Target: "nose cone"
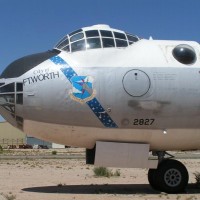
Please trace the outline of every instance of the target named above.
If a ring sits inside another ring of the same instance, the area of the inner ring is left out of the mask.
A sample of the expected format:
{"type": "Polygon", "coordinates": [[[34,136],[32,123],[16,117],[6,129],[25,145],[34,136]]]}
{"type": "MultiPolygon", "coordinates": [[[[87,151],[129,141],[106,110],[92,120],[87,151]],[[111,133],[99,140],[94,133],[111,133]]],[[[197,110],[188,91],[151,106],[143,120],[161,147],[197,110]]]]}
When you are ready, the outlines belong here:
{"type": "Polygon", "coordinates": [[[46,60],[60,53],[60,51],[53,49],[53,50],[45,52],[29,55],[16,60],[6,67],[6,68],[3,72],[0,77],[0,79],[3,78],[7,79],[8,78],[16,78],[21,76],[30,70],[46,60]]]}
{"type": "Polygon", "coordinates": [[[1,115],[10,123],[14,126],[18,128],[23,129],[23,115],[22,111],[23,103],[23,84],[22,82],[24,74],[41,63],[50,58],[60,53],[60,51],[56,50],[51,50],[53,51],[49,51],[35,54],[26,56],[17,60],[13,62],[9,65],[7,67],[3,72],[0,77],[0,115],[1,115]]]}

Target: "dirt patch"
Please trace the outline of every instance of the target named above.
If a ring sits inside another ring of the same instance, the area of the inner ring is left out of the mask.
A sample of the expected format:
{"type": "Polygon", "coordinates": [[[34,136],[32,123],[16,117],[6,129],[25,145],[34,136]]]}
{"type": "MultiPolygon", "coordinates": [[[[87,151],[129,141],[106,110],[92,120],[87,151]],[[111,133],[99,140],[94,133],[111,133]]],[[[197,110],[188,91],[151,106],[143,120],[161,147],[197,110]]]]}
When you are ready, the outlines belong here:
{"type": "Polygon", "coordinates": [[[189,185],[185,194],[167,194],[158,192],[154,190],[149,186],[147,178],[148,169],[122,169],[112,168],[113,171],[120,170],[120,176],[107,178],[105,177],[95,177],[93,170],[94,166],[86,165],[84,159],[37,159],[29,160],[26,159],[22,160],[1,160],[0,165],[0,193],[6,195],[13,195],[18,200],[33,200],[37,199],[48,200],[53,200],[57,199],[62,200],[70,199],[87,200],[101,199],[108,200],[131,199],[144,200],[168,199],[185,200],[200,199],[200,189],[197,189],[193,183],[195,183],[195,179],[194,172],[200,172],[199,168],[200,162],[198,159],[185,160],[181,160],[186,166],[190,175],[189,185]]]}

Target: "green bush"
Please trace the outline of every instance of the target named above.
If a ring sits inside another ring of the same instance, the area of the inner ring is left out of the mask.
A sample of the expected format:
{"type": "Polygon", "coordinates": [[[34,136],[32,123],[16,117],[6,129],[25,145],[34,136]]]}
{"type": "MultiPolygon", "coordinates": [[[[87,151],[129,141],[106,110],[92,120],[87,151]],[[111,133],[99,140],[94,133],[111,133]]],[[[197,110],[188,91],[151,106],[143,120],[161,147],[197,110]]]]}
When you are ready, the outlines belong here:
{"type": "Polygon", "coordinates": [[[120,171],[118,170],[117,169],[115,173],[114,173],[110,170],[105,167],[95,167],[93,170],[93,171],[95,175],[95,176],[100,177],[109,177],[107,178],[114,176],[120,176],[120,171]]]}
{"type": "Polygon", "coordinates": [[[52,151],[52,155],[57,155],[57,151],[53,150],[55,151],[52,151]]]}
{"type": "Polygon", "coordinates": [[[114,176],[120,176],[121,174],[119,170],[116,170],[114,174],[114,176]]]}
{"type": "Polygon", "coordinates": [[[7,194],[3,196],[7,199],[5,200],[15,200],[16,199],[16,195],[8,194],[7,194]]]}

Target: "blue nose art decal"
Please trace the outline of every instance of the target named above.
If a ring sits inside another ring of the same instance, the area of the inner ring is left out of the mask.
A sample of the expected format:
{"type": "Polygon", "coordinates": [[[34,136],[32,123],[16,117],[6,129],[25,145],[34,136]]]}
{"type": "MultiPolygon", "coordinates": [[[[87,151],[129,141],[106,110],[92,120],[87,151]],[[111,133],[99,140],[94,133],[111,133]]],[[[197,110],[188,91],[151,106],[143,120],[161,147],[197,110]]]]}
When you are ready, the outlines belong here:
{"type": "MultiPolygon", "coordinates": [[[[105,110],[101,105],[99,101],[94,97],[94,98],[86,102],[88,106],[89,106],[92,111],[105,127],[110,128],[118,128],[118,126],[116,124],[105,110]]],[[[72,81],[73,80],[72,77],[80,77],[72,68],[72,67],[68,65],[68,63],[59,56],[55,56],[49,59],[54,63],[54,64],[62,66],[61,67],[60,69],[66,77],[70,82],[72,84],[73,84],[72,81]]]]}

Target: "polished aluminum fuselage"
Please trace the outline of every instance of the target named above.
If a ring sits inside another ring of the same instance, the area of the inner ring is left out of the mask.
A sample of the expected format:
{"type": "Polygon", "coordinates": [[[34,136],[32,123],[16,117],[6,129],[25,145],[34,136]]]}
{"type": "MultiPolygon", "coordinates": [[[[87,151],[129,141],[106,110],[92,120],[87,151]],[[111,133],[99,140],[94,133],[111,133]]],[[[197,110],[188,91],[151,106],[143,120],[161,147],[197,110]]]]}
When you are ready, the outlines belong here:
{"type": "MultiPolygon", "coordinates": [[[[118,48],[96,49],[71,53],[61,52],[58,56],[67,63],[68,67],[76,73],[76,76],[89,76],[93,78],[92,87],[92,93],[91,98],[97,99],[103,109],[102,113],[95,114],[92,106],[87,104],[90,100],[80,101],[73,97],[73,84],[62,70],[65,64],[52,62],[52,60],[48,59],[16,79],[5,79],[6,84],[10,82],[23,82],[23,105],[16,105],[16,115],[23,117],[23,129],[25,133],[39,138],[58,143],[80,147],[93,148],[96,141],[113,141],[128,142],[149,143],[152,150],[177,150],[200,149],[200,46],[197,42],[142,40],[126,48],[118,48]],[[195,50],[197,54],[197,61],[192,65],[184,65],[176,61],[172,54],[172,49],[177,45],[182,43],[191,45],[195,50]],[[106,126],[101,118],[106,113],[110,118],[117,125],[113,127],[106,126]]],[[[5,118],[9,118],[1,107],[0,111],[5,118]]],[[[14,120],[9,119],[13,125],[17,126],[14,120]]]]}

